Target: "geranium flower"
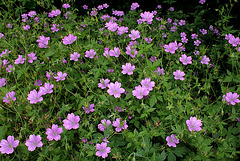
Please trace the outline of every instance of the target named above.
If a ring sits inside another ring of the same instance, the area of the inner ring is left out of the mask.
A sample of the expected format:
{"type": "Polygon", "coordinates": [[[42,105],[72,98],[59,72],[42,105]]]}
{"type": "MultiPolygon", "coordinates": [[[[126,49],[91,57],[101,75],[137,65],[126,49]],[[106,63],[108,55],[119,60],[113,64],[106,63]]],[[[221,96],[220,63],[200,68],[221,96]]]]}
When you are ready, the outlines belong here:
{"type": "Polygon", "coordinates": [[[122,65],[122,70],[123,68],[122,73],[125,74],[132,75],[133,73],[134,68],[135,70],[135,66],[133,65],[130,64],[132,63],[126,63],[126,65],[122,65]]]}
{"type": "Polygon", "coordinates": [[[88,57],[92,59],[96,54],[97,53],[93,50],[95,49],[90,49],[90,50],[85,52],[85,57],[88,57]]]}
{"type": "Polygon", "coordinates": [[[121,118],[117,118],[116,121],[113,121],[112,125],[117,128],[114,129],[118,132],[120,132],[120,131],[128,128],[128,126],[126,120],[122,121],[121,122],[121,118]]]}
{"type": "Polygon", "coordinates": [[[74,34],[69,34],[69,36],[65,36],[63,39],[63,44],[65,45],[72,44],[77,38],[77,36],[72,35],[74,34]]]}
{"type": "Polygon", "coordinates": [[[184,65],[191,64],[192,64],[192,60],[191,62],[192,58],[190,55],[188,58],[186,54],[184,54],[182,55],[181,56],[179,59],[184,65]]]}
{"type": "Polygon", "coordinates": [[[96,106],[93,104],[91,104],[87,107],[82,106],[84,107],[82,107],[85,111],[87,114],[91,112],[95,112],[93,111],[96,109],[92,108],[96,106]]]}
{"type": "Polygon", "coordinates": [[[121,88],[119,87],[121,87],[121,83],[117,83],[119,82],[117,81],[114,83],[116,84],[110,83],[108,86],[109,89],[107,90],[108,94],[113,95],[114,95],[115,98],[119,98],[122,92],[123,94],[125,91],[125,89],[121,88]]]}
{"type": "Polygon", "coordinates": [[[76,116],[75,117],[73,113],[69,114],[68,114],[67,118],[69,119],[64,119],[63,122],[64,123],[63,126],[68,130],[72,129],[76,129],[79,128],[79,123],[77,123],[81,120],[80,119],[78,115],[76,116]]]}
{"type": "Polygon", "coordinates": [[[183,75],[184,77],[185,73],[180,71],[181,70],[175,70],[177,71],[173,72],[174,77],[175,75],[174,79],[177,79],[175,80],[180,79],[182,82],[184,80],[183,75]]]}
{"type": "Polygon", "coordinates": [[[12,92],[8,92],[6,95],[6,97],[3,97],[3,102],[8,103],[10,103],[10,101],[16,101],[15,93],[13,90],[12,92]]]}
{"type": "Polygon", "coordinates": [[[144,95],[145,96],[146,96],[150,93],[149,92],[146,87],[143,87],[139,85],[134,88],[136,89],[132,91],[133,96],[136,96],[138,100],[139,99],[142,99],[144,95]]]}
{"type": "Polygon", "coordinates": [[[56,74],[58,75],[54,77],[56,80],[56,82],[60,81],[61,79],[61,81],[65,80],[65,78],[67,75],[67,73],[62,73],[61,71],[56,74]]]}
{"type": "Polygon", "coordinates": [[[105,158],[109,155],[107,154],[111,152],[111,148],[109,147],[107,147],[107,143],[102,142],[101,144],[97,144],[96,147],[96,149],[99,151],[96,152],[96,156],[100,157],[105,158]]]}
{"type": "Polygon", "coordinates": [[[98,128],[99,130],[104,132],[105,128],[106,130],[107,128],[111,123],[111,121],[109,120],[103,119],[102,121],[101,119],[101,124],[98,124],[98,128]]]}
{"type": "Polygon", "coordinates": [[[36,104],[37,102],[41,102],[43,99],[41,96],[44,94],[42,90],[41,89],[38,93],[35,89],[32,91],[31,90],[29,95],[28,93],[28,98],[27,98],[30,102],[32,104],[36,104]]]}
{"type": "Polygon", "coordinates": [[[47,136],[48,134],[47,139],[50,141],[54,140],[53,139],[57,141],[61,139],[60,133],[61,134],[63,132],[62,127],[58,128],[58,125],[53,124],[52,127],[52,129],[48,128],[46,132],[47,136]]]}
{"type": "Polygon", "coordinates": [[[19,145],[19,141],[18,140],[14,140],[14,136],[9,135],[7,138],[7,140],[3,139],[1,140],[0,145],[1,146],[0,150],[2,154],[9,154],[13,153],[14,149],[13,148],[17,147],[19,145]]]}
{"type": "Polygon", "coordinates": [[[28,150],[30,151],[34,151],[36,148],[37,147],[42,147],[43,143],[41,142],[41,138],[42,139],[40,135],[35,136],[34,133],[32,136],[31,134],[29,138],[26,142],[25,145],[28,146],[28,150]]]}
{"type": "Polygon", "coordinates": [[[202,130],[201,126],[202,126],[201,120],[197,120],[197,118],[195,117],[190,117],[190,120],[186,120],[186,123],[189,129],[189,131],[198,131],[202,130]]]}
{"type": "Polygon", "coordinates": [[[105,89],[108,85],[110,81],[109,79],[104,79],[106,80],[102,79],[101,79],[99,84],[98,82],[98,87],[102,88],[100,89],[105,89]]]}
{"type": "Polygon", "coordinates": [[[171,147],[175,147],[177,146],[175,145],[179,143],[179,139],[176,139],[176,136],[173,134],[170,135],[172,136],[167,136],[166,138],[167,144],[169,147],[173,146],[171,147]]]}

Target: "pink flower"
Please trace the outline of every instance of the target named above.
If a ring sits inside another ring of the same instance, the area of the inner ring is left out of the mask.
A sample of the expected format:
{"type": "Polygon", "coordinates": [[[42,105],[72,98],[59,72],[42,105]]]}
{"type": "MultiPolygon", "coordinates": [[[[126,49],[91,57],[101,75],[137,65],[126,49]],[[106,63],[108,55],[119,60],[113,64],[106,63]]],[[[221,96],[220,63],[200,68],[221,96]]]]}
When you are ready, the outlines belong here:
{"type": "Polygon", "coordinates": [[[175,80],[180,79],[182,82],[184,80],[183,75],[184,77],[185,73],[180,71],[181,70],[175,70],[177,71],[173,72],[174,77],[175,75],[174,79],[177,79],[175,80]]]}
{"type": "Polygon", "coordinates": [[[34,133],[32,136],[31,134],[28,140],[27,140],[25,144],[28,148],[29,151],[33,151],[37,148],[35,147],[42,147],[43,143],[41,142],[41,138],[42,139],[40,135],[35,136],[34,133]]]}
{"type": "Polygon", "coordinates": [[[192,64],[192,60],[191,62],[192,58],[191,56],[187,57],[186,54],[185,54],[181,55],[182,56],[178,59],[185,65],[190,64],[192,64]]]}
{"type": "Polygon", "coordinates": [[[122,121],[121,118],[117,118],[116,121],[113,121],[112,125],[117,128],[114,129],[118,132],[120,132],[122,130],[127,129],[128,126],[126,120],[122,121]]]}
{"type": "Polygon", "coordinates": [[[197,46],[199,46],[201,43],[201,41],[197,40],[195,42],[194,40],[194,45],[197,46]]]}
{"type": "Polygon", "coordinates": [[[121,83],[117,83],[119,82],[117,81],[114,83],[116,84],[110,83],[108,86],[109,89],[107,90],[108,94],[113,95],[114,95],[115,98],[119,98],[122,92],[123,94],[125,91],[125,89],[121,88],[119,87],[121,87],[121,83]]]}
{"type": "Polygon", "coordinates": [[[62,7],[66,9],[70,7],[70,5],[68,4],[63,4],[62,7]]]}
{"type": "Polygon", "coordinates": [[[90,50],[85,52],[85,57],[88,57],[92,59],[96,54],[97,53],[93,50],[95,49],[90,49],[90,50]]]}
{"type": "Polygon", "coordinates": [[[168,44],[170,45],[166,45],[162,46],[164,47],[166,52],[170,52],[172,54],[176,53],[175,52],[178,48],[177,42],[176,41],[174,42],[168,44]]]}
{"type": "Polygon", "coordinates": [[[201,63],[204,64],[208,65],[210,60],[208,57],[207,58],[205,54],[201,60],[201,63]]]}
{"type": "Polygon", "coordinates": [[[110,57],[111,56],[119,57],[120,53],[120,49],[118,47],[114,47],[114,50],[110,50],[109,53],[110,57]]]}
{"type": "Polygon", "coordinates": [[[62,127],[58,128],[58,125],[53,124],[52,127],[52,129],[48,128],[46,132],[47,136],[48,134],[47,139],[50,141],[54,140],[53,139],[57,141],[61,139],[61,136],[60,135],[63,131],[62,127]]]}
{"type": "Polygon", "coordinates": [[[47,48],[48,42],[50,39],[50,37],[40,36],[38,40],[36,41],[39,42],[39,47],[42,48],[47,48]]]}
{"type": "Polygon", "coordinates": [[[30,11],[28,14],[29,17],[34,17],[36,15],[36,11],[30,11]]]}
{"type": "Polygon", "coordinates": [[[13,66],[11,65],[7,65],[9,66],[5,69],[9,72],[12,72],[13,70],[13,66]]]}
{"type": "Polygon", "coordinates": [[[131,8],[131,10],[134,10],[140,6],[137,2],[136,3],[132,3],[131,8]]]}
{"type": "Polygon", "coordinates": [[[109,79],[104,79],[106,80],[102,79],[101,79],[99,84],[98,82],[98,87],[102,88],[100,89],[106,89],[104,88],[108,87],[108,85],[110,81],[109,79]]]}
{"type": "Polygon", "coordinates": [[[101,144],[97,144],[96,147],[96,149],[99,151],[96,152],[96,156],[100,157],[105,158],[109,155],[107,154],[111,152],[111,148],[109,147],[107,147],[107,143],[102,142],[101,144]]]}
{"type": "Polygon", "coordinates": [[[155,83],[153,80],[152,82],[150,78],[145,78],[145,79],[141,81],[141,85],[144,87],[146,87],[148,91],[154,90],[153,89],[154,85],[155,87],[155,83]]]}
{"type": "Polygon", "coordinates": [[[24,30],[29,30],[30,28],[30,26],[28,25],[26,25],[24,26],[23,27],[24,30]]]}
{"type": "Polygon", "coordinates": [[[131,56],[133,59],[138,53],[139,52],[135,49],[132,49],[132,48],[129,44],[126,48],[126,54],[131,56]]]}
{"type": "Polygon", "coordinates": [[[60,81],[61,79],[61,81],[65,80],[65,78],[67,75],[67,73],[62,73],[61,71],[56,74],[58,75],[54,77],[56,80],[56,82],[60,81]]]}
{"type": "Polygon", "coordinates": [[[105,128],[106,130],[107,128],[111,123],[111,121],[109,120],[103,119],[102,121],[101,119],[101,124],[98,124],[98,128],[99,130],[104,132],[105,128]]]}
{"type": "Polygon", "coordinates": [[[22,55],[18,55],[18,59],[15,60],[15,64],[23,64],[26,58],[22,58],[22,55]]]}
{"type": "Polygon", "coordinates": [[[42,95],[44,95],[48,93],[52,93],[53,92],[52,88],[55,86],[52,84],[50,86],[50,83],[46,83],[45,82],[44,87],[40,87],[41,92],[42,90],[42,95]]]}
{"type": "Polygon", "coordinates": [[[59,15],[60,13],[61,15],[61,11],[57,9],[55,10],[51,10],[53,11],[49,12],[48,17],[52,17],[52,18],[59,15]]]}
{"type": "Polygon", "coordinates": [[[18,146],[19,145],[19,141],[18,140],[14,140],[14,136],[9,135],[7,138],[7,140],[3,139],[1,140],[0,145],[1,146],[0,150],[2,154],[9,154],[13,153],[14,150],[12,149],[18,146]]]}
{"type": "Polygon", "coordinates": [[[202,126],[201,120],[197,120],[197,118],[195,117],[190,117],[190,120],[186,120],[186,123],[190,131],[199,131],[203,129],[199,126],[202,126]]]}
{"type": "Polygon", "coordinates": [[[118,32],[117,30],[118,34],[119,35],[123,35],[121,34],[127,33],[129,28],[128,27],[120,26],[122,27],[118,27],[118,32]]]}
{"type": "Polygon", "coordinates": [[[167,144],[169,147],[173,146],[171,147],[175,147],[177,146],[175,145],[179,143],[179,139],[176,139],[176,136],[173,134],[171,134],[170,138],[168,135],[166,138],[167,144]]]}
{"type": "Polygon", "coordinates": [[[141,18],[142,16],[142,21],[145,21],[149,23],[150,25],[152,23],[154,15],[152,15],[154,14],[147,11],[145,11],[145,12],[140,14],[141,18]]]}
{"type": "Polygon", "coordinates": [[[138,30],[134,31],[136,30],[131,30],[131,34],[129,34],[129,36],[132,40],[136,40],[136,39],[140,38],[140,32],[138,30]]]}
{"type": "Polygon", "coordinates": [[[95,112],[93,111],[96,109],[92,108],[96,106],[93,104],[91,104],[87,107],[83,107],[85,106],[81,107],[83,108],[83,111],[84,109],[87,114],[91,112],[95,112]]]}
{"type": "Polygon", "coordinates": [[[88,9],[88,6],[87,5],[83,5],[84,10],[85,9],[88,9]]]}
{"type": "Polygon", "coordinates": [[[199,3],[201,4],[203,4],[207,1],[205,0],[200,0],[199,3]]]}
{"type": "Polygon", "coordinates": [[[1,78],[0,81],[0,87],[2,87],[6,85],[6,84],[5,80],[6,82],[5,78],[1,78]]]}
{"type": "Polygon", "coordinates": [[[69,114],[68,114],[67,118],[69,119],[64,119],[63,122],[64,124],[62,125],[66,128],[64,129],[70,130],[71,129],[75,129],[79,128],[79,123],[77,123],[81,120],[80,119],[78,115],[76,116],[75,117],[73,113],[69,114]]]}
{"type": "Polygon", "coordinates": [[[28,61],[29,63],[33,63],[33,60],[36,60],[38,58],[35,56],[36,54],[32,52],[29,54],[27,54],[29,58],[28,61]]]}
{"type": "Polygon", "coordinates": [[[229,43],[233,45],[232,46],[236,47],[236,45],[237,47],[240,41],[239,37],[235,38],[234,36],[230,36],[229,43]]]}
{"type": "Polygon", "coordinates": [[[122,73],[125,74],[132,75],[133,73],[134,68],[135,70],[135,66],[133,65],[130,64],[132,63],[126,63],[126,65],[122,65],[122,70],[123,68],[122,73]]]}
{"type": "Polygon", "coordinates": [[[164,68],[161,69],[160,67],[157,67],[157,71],[154,71],[154,73],[157,73],[160,77],[160,75],[164,75],[165,73],[164,72],[164,68]]]}
{"type": "Polygon", "coordinates": [[[228,92],[230,93],[227,93],[225,98],[227,102],[231,103],[232,105],[236,105],[235,104],[240,102],[239,98],[238,100],[237,98],[240,96],[236,93],[233,94],[232,92],[228,92]]]}
{"type": "Polygon", "coordinates": [[[136,89],[132,91],[133,96],[136,96],[138,100],[139,99],[142,99],[144,95],[145,96],[146,96],[150,93],[149,92],[146,87],[143,87],[139,85],[134,88],[136,89]]]}
{"type": "Polygon", "coordinates": [[[118,24],[114,22],[109,22],[104,25],[109,28],[107,29],[111,31],[113,32],[117,30],[118,28],[118,24]]]}
{"type": "Polygon", "coordinates": [[[150,38],[145,38],[145,40],[149,45],[151,43],[152,39],[150,38]]]}
{"type": "Polygon", "coordinates": [[[16,101],[15,93],[13,90],[12,92],[8,92],[6,95],[6,97],[3,97],[3,102],[8,103],[10,103],[10,101],[16,101]]]}
{"type": "Polygon", "coordinates": [[[59,24],[53,24],[53,27],[51,27],[52,32],[56,32],[60,29],[56,27],[59,27],[59,24]]]}
{"type": "Polygon", "coordinates": [[[72,44],[74,40],[75,41],[77,38],[77,36],[72,35],[74,34],[69,34],[69,36],[65,36],[63,39],[63,44],[65,45],[72,44]]]}
{"type": "Polygon", "coordinates": [[[38,93],[35,89],[32,91],[31,90],[29,95],[28,93],[28,98],[27,98],[30,102],[32,104],[36,104],[37,102],[41,102],[43,99],[41,96],[44,94],[42,90],[41,89],[38,93]]]}
{"type": "Polygon", "coordinates": [[[190,35],[192,36],[192,39],[197,39],[198,35],[194,33],[195,34],[190,35]]]}
{"type": "Polygon", "coordinates": [[[78,59],[80,56],[81,55],[76,52],[72,53],[74,54],[70,54],[70,60],[78,61],[78,59]]]}

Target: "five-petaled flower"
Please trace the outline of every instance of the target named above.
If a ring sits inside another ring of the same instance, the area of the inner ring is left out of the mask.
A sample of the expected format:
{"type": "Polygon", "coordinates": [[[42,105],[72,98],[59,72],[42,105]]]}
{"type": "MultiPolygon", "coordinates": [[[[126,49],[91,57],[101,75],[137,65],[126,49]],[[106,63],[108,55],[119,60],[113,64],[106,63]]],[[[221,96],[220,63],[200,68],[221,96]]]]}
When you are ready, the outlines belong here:
{"type": "Polygon", "coordinates": [[[34,151],[36,148],[37,147],[42,147],[43,143],[41,142],[41,138],[42,139],[40,135],[35,136],[34,133],[32,136],[31,134],[29,138],[26,142],[25,145],[28,146],[28,150],[30,151],[34,151]]]}
{"type": "Polygon", "coordinates": [[[122,65],[122,70],[123,68],[122,73],[125,74],[132,75],[133,73],[134,68],[135,70],[135,66],[133,65],[130,64],[132,63],[126,63],[126,65],[122,65]]]}
{"type": "Polygon", "coordinates": [[[3,97],[3,102],[8,103],[10,103],[10,101],[15,101],[16,100],[15,93],[13,90],[12,92],[8,92],[6,95],[6,97],[3,97]]]}
{"type": "Polygon", "coordinates": [[[76,129],[79,128],[79,123],[78,122],[80,121],[80,117],[78,115],[76,116],[75,117],[73,113],[69,114],[68,113],[67,119],[64,119],[63,122],[64,123],[63,126],[68,130],[72,129],[76,129]]]}
{"type": "Polygon", "coordinates": [[[121,88],[119,87],[121,87],[121,83],[117,83],[119,82],[117,80],[114,84],[112,83],[111,82],[108,86],[109,89],[107,90],[108,94],[113,95],[114,95],[115,98],[119,98],[122,92],[123,94],[125,91],[125,89],[121,88]]]}
{"type": "Polygon", "coordinates": [[[175,75],[174,79],[177,79],[175,80],[180,79],[182,82],[184,79],[184,77],[182,77],[186,74],[185,73],[180,71],[181,70],[175,70],[177,71],[173,72],[174,77],[175,75]]]}
{"type": "Polygon", "coordinates": [[[102,121],[101,119],[101,124],[98,124],[98,128],[99,130],[104,132],[105,128],[106,130],[107,128],[111,123],[111,121],[109,120],[103,119],[102,121]]]}
{"type": "Polygon", "coordinates": [[[114,129],[118,132],[120,132],[120,131],[128,128],[127,122],[125,119],[124,122],[121,118],[117,118],[116,121],[113,121],[112,125],[117,128],[114,129]]]}
{"type": "Polygon", "coordinates": [[[58,75],[54,77],[56,80],[56,82],[60,81],[61,79],[61,81],[65,80],[65,78],[67,75],[67,73],[62,73],[61,71],[56,74],[58,75]]]}
{"type": "Polygon", "coordinates": [[[172,136],[168,136],[166,137],[167,145],[170,147],[176,147],[176,143],[177,145],[179,143],[179,139],[176,139],[176,136],[173,134],[170,135],[172,136]]]}
{"type": "Polygon", "coordinates": [[[57,141],[60,140],[61,136],[60,135],[63,131],[62,127],[58,128],[58,125],[53,124],[52,127],[52,129],[48,128],[46,132],[47,136],[48,134],[47,139],[50,141],[54,140],[53,139],[57,141]]]}
{"type": "Polygon", "coordinates": [[[149,94],[149,90],[145,87],[143,85],[143,87],[139,85],[134,88],[136,89],[132,91],[133,96],[136,96],[138,100],[139,99],[142,99],[144,97],[142,96],[147,96],[149,94]]]}
{"type": "Polygon", "coordinates": [[[190,117],[190,120],[186,120],[186,123],[188,127],[189,131],[198,131],[202,130],[201,126],[202,126],[201,120],[197,120],[197,118],[195,117],[190,117]]]}
{"type": "Polygon", "coordinates": [[[0,150],[2,154],[9,154],[13,153],[14,150],[12,149],[18,146],[19,145],[19,141],[18,140],[14,140],[14,136],[9,135],[7,138],[7,140],[3,139],[1,140],[0,145],[1,146],[0,150]]]}
{"type": "Polygon", "coordinates": [[[109,155],[107,154],[111,152],[111,148],[109,147],[107,147],[107,143],[102,142],[101,144],[97,144],[96,147],[96,149],[99,151],[96,152],[96,156],[100,157],[105,158],[109,155]]]}
{"type": "Polygon", "coordinates": [[[77,38],[77,36],[72,35],[74,34],[69,34],[69,36],[65,36],[63,39],[63,44],[65,45],[72,44],[77,38]]]}

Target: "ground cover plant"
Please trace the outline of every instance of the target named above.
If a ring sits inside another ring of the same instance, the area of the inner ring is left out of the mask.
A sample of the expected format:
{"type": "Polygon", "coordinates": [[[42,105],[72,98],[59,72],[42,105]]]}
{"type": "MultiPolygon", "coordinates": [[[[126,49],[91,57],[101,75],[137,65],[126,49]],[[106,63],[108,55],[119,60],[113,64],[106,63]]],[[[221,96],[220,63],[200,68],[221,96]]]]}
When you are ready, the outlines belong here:
{"type": "MultiPolygon", "coordinates": [[[[240,85],[239,60],[240,48],[239,31],[226,24],[230,21],[228,5],[219,10],[219,17],[214,21],[209,21],[202,18],[206,10],[208,1],[202,0],[196,2],[196,11],[191,15],[187,15],[182,11],[174,11],[174,4],[166,8],[162,8],[161,4],[156,5],[155,11],[146,11],[137,2],[130,5],[128,13],[114,9],[106,3],[95,7],[84,5],[85,15],[77,16],[77,9],[71,6],[71,3],[62,3],[62,8],[53,7],[47,12],[39,13],[35,11],[25,12],[16,20],[3,15],[1,20],[0,31],[0,150],[0,160],[140,160],[149,160],[153,161],[168,160],[238,160],[240,144],[240,119],[239,101],[240,85]]],[[[231,7],[234,2],[230,1],[231,7]]]]}

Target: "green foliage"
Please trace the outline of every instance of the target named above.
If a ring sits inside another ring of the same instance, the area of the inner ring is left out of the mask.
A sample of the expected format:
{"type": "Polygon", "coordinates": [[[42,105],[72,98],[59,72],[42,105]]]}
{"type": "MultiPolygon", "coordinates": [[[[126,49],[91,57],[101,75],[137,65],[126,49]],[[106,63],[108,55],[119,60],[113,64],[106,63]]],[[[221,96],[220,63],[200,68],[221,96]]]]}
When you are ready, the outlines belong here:
{"type": "MultiPolygon", "coordinates": [[[[240,115],[239,105],[228,104],[222,97],[229,92],[240,94],[239,51],[239,46],[234,46],[224,39],[225,35],[230,33],[237,37],[239,32],[227,23],[233,18],[230,13],[235,1],[216,9],[219,15],[214,22],[205,18],[210,9],[201,4],[196,5],[193,13],[187,14],[182,11],[167,11],[163,14],[163,9],[156,9],[157,12],[151,24],[144,22],[138,25],[138,21],[144,11],[139,9],[130,11],[124,14],[123,21],[117,20],[118,25],[128,27],[128,32],[121,35],[106,28],[106,21],[102,19],[103,15],[110,14],[107,10],[98,10],[98,16],[90,16],[91,9],[86,10],[84,15],[77,16],[78,10],[71,7],[67,9],[61,8],[61,14],[50,19],[47,13],[37,13],[39,22],[35,21],[33,17],[28,17],[30,21],[23,22],[20,16],[28,10],[33,10],[38,5],[49,11],[58,9],[53,5],[54,0],[49,1],[27,0],[13,0],[9,1],[3,0],[0,4],[3,10],[0,14],[1,19],[0,32],[5,35],[0,40],[0,51],[12,51],[8,54],[0,56],[0,78],[6,78],[6,85],[0,88],[0,140],[5,139],[10,135],[14,136],[20,143],[14,150],[13,154],[0,154],[1,160],[102,160],[96,154],[96,145],[102,143],[106,139],[110,142],[106,145],[112,149],[105,160],[136,160],[159,161],[167,160],[171,161],[180,160],[238,160],[240,144],[239,138],[240,124],[238,119],[240,115]],[[46,82],[54,85],[53,92],[42,96],[44,100],[33,105],[28,98],[29,92],[35,89],[39,92],[40,88],[36,83],[36,79],[42,81],[41,88],[46,82]],[[136,98],[132,92],[145,78],[149,78],[155,83],[152,91],[141,99],[136,98]],[[118,99],[108,93],[108,86],[104,89],[97,86],[104,79],[109,79],[111,83],[118,81],[125,90],[118,99]],[[104,118],[112,122],[121,117],[120,126],[124,124],[125,119],[128,127],[118,133],[112,123],[103,132],[97,127],[104,118]],[[137,45],[131,47],[138,52],[134,58],[126,54],[126,48],[132,40],[129,36],[132,30],[139,30],[141,37],[137,40],[137,45]],[[45,130],[55,124],[64,129],[59,141],[48,141],[45,130]],[[41,135],[43,146],[31,152],[25,144],[31,134],[41,135]],[[71,112],[80,117],[79,128],[70,130],[65,129],[63,122],[71,112]],[[178,49],[182,40],[180,35],[184,32],[187,34],[188,42],[180,45],[186,48],[177,50],[174,54],[165,51],[164,45],[174,42],[178,43],[178,49]],[[202,131],[190,131],[185,122],[192,117],[197,117],[202,123],[202,131]],[[119,47],[121,53],[119,57],[103,56],[106,46],[110,50],[119,47]],[[135,66],[132,75],[122,74],[122,65],[129,63],[135,66]],[[173,133],[180,142],[174,147],[169,147],[166,138],[173,133]],[[43,35],[50,38],[46,48],[40,48],[36,41],[43,35]],[[77,40],[67,45],[63,45],[63,38],[70,34],[77,36],[77,40]],[[184,65],[179,58],[184,54],[192,57],[192,64],[184,65]],[[7,92],[15,91],[16,101],[4,102],[7,92]],[[175,79],[173,74],[177,69],[185,72],[183,81],[175,79]],[[97,57],[90,59],[85,56],[86,50],[94,49],[97,57]],[[65,80],[57,82],[55,78],[60,71],[67,74],[65,80]],[[195,32],[202,43],[198,46],[194,45],[194,40],[190,37],[195,32]],[[36,53],[37,59],[30,64],[28,54],[32,52],[36,53]],[[20,54],[27,60],[22,64],[14,64],[20,54]],[[94,103],[94,112],[87,113],[82,107],[87,107],[94,103]],[[70,60],[70,54],[79,53],[81,57],[76,61],[70,60]],[[204,55],[210,58],[209,64],[202,64],[201,61],[204,55]],[[59,24],[59,31],[52,33],[53,24],[59,24]],[[164,74],[158,74],[157,67],[164,68],[164,74]],[[202,34],[199,29],[207,29],[207,35],[202,34]],[[9,73],[6,68],[13,64],[13,69],[9,73]],[[179,25],[180,20],[186,20],[186,25],[179,25]],[[71,12],[67,20],[64,15],[67,11],[71,12]],[[30,30],[24,30],[23,26],[29,24],[30,30]],[[9,64],[3,65],[4,58],[8,60],[9,64]],[[144,38],[153,38],[149,44],[144,38]],[[173,23],[175,23],[176,31],[172,31],[173,23]],[[214,29],[218,29],[221,34],[215,33],[214,29]],[[51,75],[50,79],[46,78],[46,73],[51,75]],[[10,23],[14,28],[5,27],[10,23]],[[214,30],[208,29],[211,24],[214,30]],[[199,55],[192,53],[199,51],[199,55]],[[114,72],[108,72],[110,68],[114,72]],[[116,106],[122,108],[117,110],[116,106]]],[[[162,2],[174,6],[175,1],[167,0],[162,2]]],[[[74,1],[60,1],[64,3],[74,3],[74,1]]]]}

